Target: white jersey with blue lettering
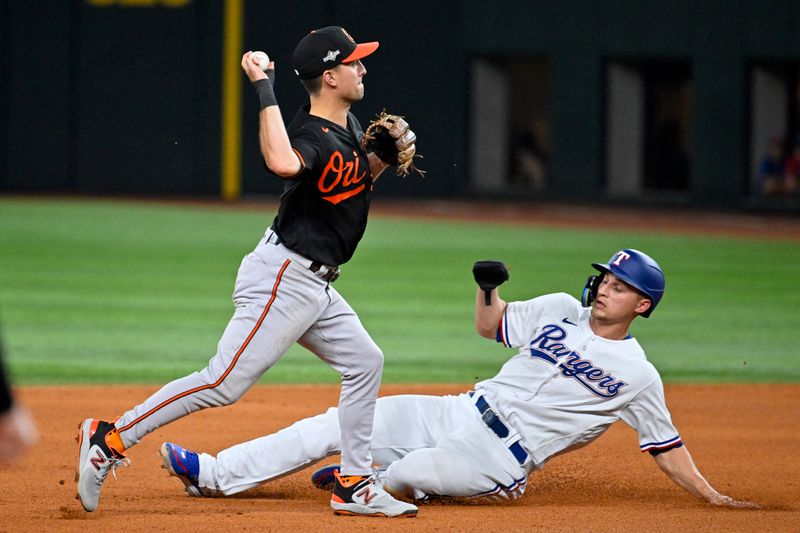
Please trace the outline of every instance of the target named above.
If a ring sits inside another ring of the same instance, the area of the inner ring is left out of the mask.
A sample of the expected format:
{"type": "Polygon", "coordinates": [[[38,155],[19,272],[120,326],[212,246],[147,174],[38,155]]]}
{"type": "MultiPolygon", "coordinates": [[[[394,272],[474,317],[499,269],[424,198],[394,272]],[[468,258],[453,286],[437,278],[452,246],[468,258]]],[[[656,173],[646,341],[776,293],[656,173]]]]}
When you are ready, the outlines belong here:
{"type": "Polygon", "coordinates": [[[536,297],[529,301],[509,303],[498,328],[498,341],[509,347],[519,347],[519,353],[508,361],[495,377],[476,384],[476,391],[481,392],[495,409],[519,432],[536,468],[540,468],[551,456],[584,446],[600,436],[611,424],[621,419],[637,430],[641,451],[647,451],[673,447],[682,442],[666,407],[661,378],[634,337],[610,341],[595,334],[589,324],[591,308],[584,307],[574,298],[564,293],[536,297]]]}

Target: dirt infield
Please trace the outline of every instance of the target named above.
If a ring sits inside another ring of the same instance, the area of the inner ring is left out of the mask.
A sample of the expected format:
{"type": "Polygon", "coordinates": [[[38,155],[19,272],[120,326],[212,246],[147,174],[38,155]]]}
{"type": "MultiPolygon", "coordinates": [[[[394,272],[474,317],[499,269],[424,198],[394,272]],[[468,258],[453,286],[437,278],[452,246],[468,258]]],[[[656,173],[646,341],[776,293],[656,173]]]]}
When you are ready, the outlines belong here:
{"type": "MultiPolygon", "coordinates": [[[[157,431],[129,453],[133,465],[106,480],[99,511],[86,514],[74,496],[75,430],[79,419],[89,415],[111,417],[147,397],[156,387],[28,387],[20,390],[20,398],[32,408],[42,434],[40,443],[19,466],[0,471],[0,531],[274,531],[283,530],[316,531],[345,527],[349,530],[487,531],[598,531],[602,530],[695,531],[800,531],[800,385],[667,385],[667,399],[675,422],[702,472],[721,492],[760,503],[760,510],[734,510],[709,507],[678,488],[661,473],[649,455],[639,453],[634,431],[619,423],[590,447],[553,459],[542,472],[532,474],[524,498],[505,504],[437,502],[423,505],[417,519],[382,519],[335,517],[328,506],[329,495],[310,486],[307,470],[232,498],[192,499],[184,495],[181,483],[161,470],[156,451],[162,441],[169,440],[212,453],[238,442],[271,432],[305,416],[315,414],[338,400],[337,386],[259,386],[251,390],[235,406],[196,413],[157,431]]],[[[382,394],[413,393],[447,394],[461,392],[465,388],[452,385],[429,386],[395,385],[382,388],[382,394]]]]}

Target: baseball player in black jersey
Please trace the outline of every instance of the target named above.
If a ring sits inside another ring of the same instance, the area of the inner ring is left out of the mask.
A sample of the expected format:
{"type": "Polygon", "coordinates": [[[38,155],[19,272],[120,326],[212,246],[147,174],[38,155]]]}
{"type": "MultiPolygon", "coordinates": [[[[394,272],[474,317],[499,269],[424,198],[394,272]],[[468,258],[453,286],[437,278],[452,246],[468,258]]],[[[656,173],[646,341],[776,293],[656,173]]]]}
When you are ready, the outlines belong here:
{"type": "MultiPolygon", "coordinates": [[[[251,52],[244,53],[241,66],[260,97],[259,134],[261,152],[268,171],[286,181],[278,215],[254,250],[243,258],[234,289],[235,312],[206,368],[169,384],[113,422],[87,418],[79,426],[78,494],[86,511],[96,510],[102,485],[109,472],[129,462],[123,452],[155,429],[196,410],[233,403],[297,341],[341,373],[342,385],[338,414],[342,437],[342,463],[330,503],[336,514],[375,516],[416,516],[417,507],[392,498],[372,476],[370,450],[375,404],[383,366],[383,354],[367,333],[355,312],[331,285],[339,275],[339,267],[351,258],[365,230],[374,181],[389,164],[364,148],[362,127],[349,111],[351,104],[363,98],[365,67],[360,60],[377,50],[378,42],[358,44],[340,27],[325,27],[304,36],[293,53],[294,69],[310,96],[310,104],[302,108],[286,129],[274,93],[274,62],[262,71],[251,52]]],[[[187,481],[187,492],[196,490],[197,463],[186,460],[166,442],[160,449],[165,469],[187,481]]],[[[396,142],[408,162],[413,156],[415,135],[406,127],[396,142]]]]}

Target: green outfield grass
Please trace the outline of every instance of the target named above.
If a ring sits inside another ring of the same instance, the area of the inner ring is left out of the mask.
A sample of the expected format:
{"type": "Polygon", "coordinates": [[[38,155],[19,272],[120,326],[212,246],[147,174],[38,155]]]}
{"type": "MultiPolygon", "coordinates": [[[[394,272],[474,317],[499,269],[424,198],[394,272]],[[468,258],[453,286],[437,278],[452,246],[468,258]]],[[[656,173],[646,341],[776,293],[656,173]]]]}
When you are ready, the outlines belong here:
{"type": "MultiPolygon", "coordinates": [[[[621,232],[608,227],[592,231],[445,222],[413,221],[374,216],[356,255],[335,285],[355,309],[386,356],[384,382],[470,382],[492,376],[512,352],[474,333],[472,264],[476,259],[498,258],[511,266],[511,280],[502,290],[505,300],[526,299],[543,293],[563,291],[578,295],[594,261],[604,261],[620,247],[635,247],[651,253],[664,268],[669,282],[665,298],[651,319],[635,321],[633,331],[666,381],[737,382],[800,382],[800,291],[797,284],[800,247],[797,243],[621,232]]],[[[231,292],[241,257],[251,250],[275,214],[270,208],[261,212],[209,207],[103,201],[10,200],[0,200],[0,313],[9,362],[17,383],[161,383],[205,366],[232,311],[231,292]]],[[[338,376],[313,355],[295,346],[262,380],[269,383],[337,382],[338,376]]]]}

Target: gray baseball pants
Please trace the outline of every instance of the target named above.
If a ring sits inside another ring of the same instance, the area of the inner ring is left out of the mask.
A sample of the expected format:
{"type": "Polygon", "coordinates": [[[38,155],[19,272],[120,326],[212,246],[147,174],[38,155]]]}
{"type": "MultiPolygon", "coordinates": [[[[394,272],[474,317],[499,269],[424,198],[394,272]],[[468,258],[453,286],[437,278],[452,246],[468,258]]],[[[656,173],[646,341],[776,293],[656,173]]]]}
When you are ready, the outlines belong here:
{"type": "Polygon", "coordinates": [[[276,244],[273,232],[268,230],[253,252],[244,257],[238,272],[233,297],[235,311],[207,367],[166,385],[142,403],[121,416],[115,424],[126,447],[134,446],[146,435],[159,427],[200,409],[233,404],[297,341],[341,374],[341,390],[338,412],[341,435],[342,473],[349,475],[370,475],[372,463],[370,449],[376,398],[380,386],[384,355],[364,328],[355,312],[330,284],[309,269],[311,261],[280,244],[276,244]]]}

